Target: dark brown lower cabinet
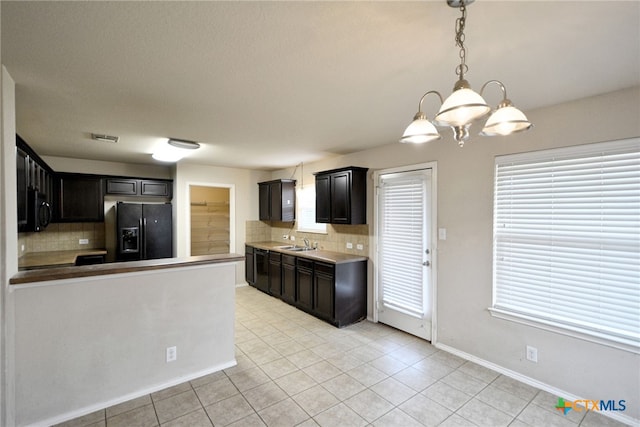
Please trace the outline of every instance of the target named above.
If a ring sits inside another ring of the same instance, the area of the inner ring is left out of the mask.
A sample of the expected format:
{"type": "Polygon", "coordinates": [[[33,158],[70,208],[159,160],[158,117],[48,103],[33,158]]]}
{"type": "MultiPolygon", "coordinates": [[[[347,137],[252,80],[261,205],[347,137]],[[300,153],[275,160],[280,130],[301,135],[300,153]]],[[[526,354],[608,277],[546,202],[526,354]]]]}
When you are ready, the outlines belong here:
{"type": "Polygon", "coordinates": [[[275,296],[281,297],[282,292],[282,278],[281,259],[282,253],[271,251],[269,253],[269,293],[275,296]]]}
{"type": "Polygon", "coordinates": [[[335,270],[334,265],[316,262],[314,264],[314,299],[313,310],[318,316],[326,320],[332,321],[334,318],[334,296],[335,279],[334,274],[335,270]]]}
{"type": "Polygon", "coordinates": [[[307,257],[291,255],[274,250],[265,250],[247,245],[245,253],[247,255],[246,276],[249,283],[261,290],[338,327],[346,326],[365,318],[367,313],[367,259],[362,259],[355,261],[335,263],[318,261],[307,257]]]}
{"type": "Polygon", "coordinates": [[[254,248],[251,246],[245,244],[245,278],[248,283],[253,286],[255,285],[255,275],[254,252],[254,248]]]}
{"type": "Polygon", "coordinates": [[[297,299],[294,305],[301,309],[338,327],[342,327],[364,319],[367,312],[367,260],[333,264],[298,258],[297,267],[297,299]]]}
{"type": "Polygon", "coordinates": [[[307,311],[311,311],[313,308],[313,261],[308,260],[306,259],[298,258],[296,268],[297,296],[295,304],[298,307],[307,311]]]}
{"type": "Polygon", "coordinates": [[[282,300],[291,304],[295,303],[296,297],[296,257],[290,255],[282,254],[282,291],[281,298],[282,300]]]}

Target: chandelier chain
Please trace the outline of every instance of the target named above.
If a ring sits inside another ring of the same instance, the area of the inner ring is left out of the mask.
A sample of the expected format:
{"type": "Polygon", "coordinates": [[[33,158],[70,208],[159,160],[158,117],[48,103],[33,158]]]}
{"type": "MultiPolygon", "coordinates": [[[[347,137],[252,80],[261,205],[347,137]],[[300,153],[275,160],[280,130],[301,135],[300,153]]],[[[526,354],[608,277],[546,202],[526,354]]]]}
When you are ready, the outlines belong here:
{"type": "Polygon", "coordinates": [[[456,35],[455,38],[456,44],[460,49],[459,55],[461,62],[456,69],[456,74],[462,79],[464,78],[464,74],[468,71],[468,67],[466,64],[466,49],[464,45],[465,37],[464,31],[466,22],[466,7],[463,2],[460,8],[461,13],[461,17],[457,18],[455,24],[456,35]]]}

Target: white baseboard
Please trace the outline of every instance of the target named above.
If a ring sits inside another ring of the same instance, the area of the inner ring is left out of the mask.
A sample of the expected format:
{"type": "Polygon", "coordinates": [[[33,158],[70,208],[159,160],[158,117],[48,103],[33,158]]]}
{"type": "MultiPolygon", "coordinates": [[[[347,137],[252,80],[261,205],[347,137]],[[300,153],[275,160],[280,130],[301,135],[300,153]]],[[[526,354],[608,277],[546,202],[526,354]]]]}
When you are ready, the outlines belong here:
{"type": "Polygon", "coordinates": [[[237,365],[237,361],[235,360],[214,366],[191,374],[175,378],[166,382],[159,384],[112,399],[98,403],[76,410],[59,415],[30,425],[33,427],[41,427],[50,426],[77,418],[94,412],[103,409],[140,397],[180,384],[184,382],[193,380],[237,365]]]}
{"type": "MultiPolygon", "coordinates": [[[[492,370],[521,382],[563,398],[570,401],[585,400],[585,398],[573,394],[521,374],[515,371],[506,368],[444,344],[436,343],[434,347],[492,370]]],[[[600,414],[608,417],[625,424],[632,426],[640,425],[640,421],[628,416],[620,413],[603,411],[600,414]]]]}

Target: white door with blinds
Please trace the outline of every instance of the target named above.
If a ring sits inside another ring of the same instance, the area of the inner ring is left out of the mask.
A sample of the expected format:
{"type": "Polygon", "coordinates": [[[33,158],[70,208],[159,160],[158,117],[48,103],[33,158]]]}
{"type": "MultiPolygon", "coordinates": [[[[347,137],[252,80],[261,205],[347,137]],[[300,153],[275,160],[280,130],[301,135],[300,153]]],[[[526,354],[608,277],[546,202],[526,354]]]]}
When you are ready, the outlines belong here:
{"type": "Polygon", "coordinates": [[[431,214],[431,169],[421,169],[402,172],[382,173],[378,176],[377,189],[377,216],[378,250],[377,287],[378,291],[377,306],[378,321],[431,341],[431,287],[430,272],[432,259],[430,246],[431,214]]]}

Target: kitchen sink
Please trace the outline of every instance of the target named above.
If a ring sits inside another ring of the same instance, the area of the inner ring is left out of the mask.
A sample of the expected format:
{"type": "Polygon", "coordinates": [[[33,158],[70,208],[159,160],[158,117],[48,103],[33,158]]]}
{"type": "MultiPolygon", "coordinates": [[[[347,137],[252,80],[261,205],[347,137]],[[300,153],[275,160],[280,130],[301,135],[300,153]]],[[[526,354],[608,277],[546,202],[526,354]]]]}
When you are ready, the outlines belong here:
{"type": "Polygon", "coordinates": [[[292,251],[298,252],[315,250],[315,248],[289,245],[287,246],[278,246],[277,249],[287,250],[292,251]]]}

